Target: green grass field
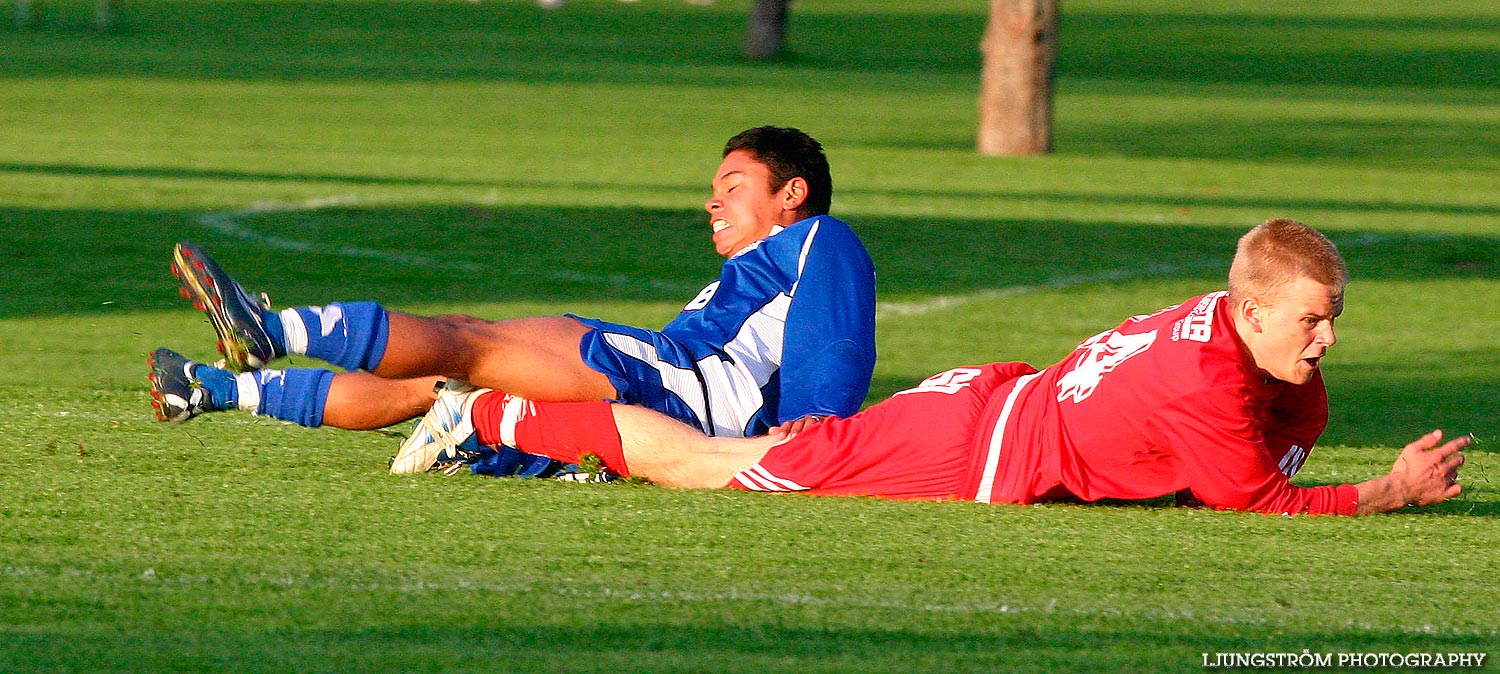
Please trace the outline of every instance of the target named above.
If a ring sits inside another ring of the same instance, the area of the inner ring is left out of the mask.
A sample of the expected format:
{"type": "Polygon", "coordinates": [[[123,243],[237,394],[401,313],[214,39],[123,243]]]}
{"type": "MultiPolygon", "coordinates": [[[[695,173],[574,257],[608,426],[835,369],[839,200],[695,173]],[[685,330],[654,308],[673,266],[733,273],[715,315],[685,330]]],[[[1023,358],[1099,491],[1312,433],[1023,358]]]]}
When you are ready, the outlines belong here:
{"type": "Polygon", "coordinates": [[[984,2],[809,0],[794,5],[788,58],[752,65],[736,56],[749,2],[575,0],[553,12],[524,1],[131,0],[110,32],[92,33],[83,0],[56,0],[26,30],[0,24],[0,509],[0,671],[93,672],[798,672],[1203,671],[1204,653],[1500,653],[1500,341],[1500,11],[1459,0],[1193,3],[1158,0],[1065,1],[1057,87],[1057,154],[1043,158],[981,158],[972,153],[984,2]],[[803,127],[828,147],[837,187],[834,208],[862,234],[880,271],[879,361],[872,402],[951,365],[1009,359],[1046,364],[1119,319],[1220,287],[1235,237],[1266,217],[1296,216],[1339,242],[1354,275],[1337,345],[1325,365],[1334,419],[1299,483],[1359,481],[1386,471],[1399,446],[1434,427],[1476,434],[1461,498],[1439,506],[1362,519],[1274,517],[1135,504],[998,507],[384,474],[396,435],[305,429],[233,412],[165,426],[151,417],[143,356],[161,344],[209,359],[213,330],[177,296],[167,265],[173,241],[194,240],[279,305],[373,298],[416,312],[462,311],[493,318],[565,311],[660,326],[718,270],[700,207],[723,140],[764,122],[803,127]]]}

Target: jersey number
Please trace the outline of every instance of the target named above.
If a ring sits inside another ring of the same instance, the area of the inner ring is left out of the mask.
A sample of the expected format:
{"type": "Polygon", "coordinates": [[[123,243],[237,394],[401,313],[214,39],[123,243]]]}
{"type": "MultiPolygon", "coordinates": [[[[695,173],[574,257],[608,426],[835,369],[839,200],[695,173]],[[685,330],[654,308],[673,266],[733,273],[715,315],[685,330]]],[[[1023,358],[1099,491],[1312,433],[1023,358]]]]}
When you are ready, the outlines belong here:
{"type": "Polygon", "coordinates": [[[682,311],[694,311],[702,309],[711,301],[720,285],[720,281],[714,281],[700,291],[697,296],[686,305],[682,311]]]}

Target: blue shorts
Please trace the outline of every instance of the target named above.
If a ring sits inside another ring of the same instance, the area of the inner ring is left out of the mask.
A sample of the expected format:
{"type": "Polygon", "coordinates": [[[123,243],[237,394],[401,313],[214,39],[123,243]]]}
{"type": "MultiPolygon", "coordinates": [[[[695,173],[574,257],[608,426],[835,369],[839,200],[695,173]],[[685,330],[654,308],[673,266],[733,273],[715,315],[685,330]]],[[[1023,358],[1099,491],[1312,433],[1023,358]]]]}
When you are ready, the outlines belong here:
{"type": "Polygon", "coordinates": [[[651,408],[695,427],[710,435],[740,437],[748,431],[752,434],[763,433],[772,423],[763,418],[763,393],[751,378],[738,372],[736,367],[718,358],[705,359],[704,363],[712,370],[716,384],[709,384],[698,361],[681,345],[661,332],[567,314],[592,329],[580,341],[580,354],[585,364],[609,378],[617,393],[617,401],[651,408]]]}

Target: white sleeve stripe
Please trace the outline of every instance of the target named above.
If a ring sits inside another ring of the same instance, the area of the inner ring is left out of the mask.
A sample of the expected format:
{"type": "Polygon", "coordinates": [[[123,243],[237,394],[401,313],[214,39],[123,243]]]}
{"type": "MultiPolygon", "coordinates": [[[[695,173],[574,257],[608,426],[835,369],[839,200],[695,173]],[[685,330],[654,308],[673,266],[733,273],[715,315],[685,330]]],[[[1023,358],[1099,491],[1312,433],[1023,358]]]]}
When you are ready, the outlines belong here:
{"type": "Polygon", "coordinates": [[[808,234],[803,243],[798,260],[797,273],[798,279],[792,286],[790,293],[795,296],[798,287],[815,238],[821,223],[819,221],[815,221],[809,230],[808,234]]]}
{"type": "Polygon", "coordinates": [[[996,422],[989,447],[981,480],[975,500],[981,503],[990,503],[994,486],[995,476],[1003,444],[1005,427],[1013,410],[1013,406],[1023,388],[1046,371],[1042,370],[1038,372],[1018,378],[1007,398],[996,422]]]}
{"type": "Polygon", "coordinates": [[[1279,468],[1287,477],[1294,477],[1299,470],[1309,451],[1294,443],[1283,457],[1279,464],[1279,468]]]}

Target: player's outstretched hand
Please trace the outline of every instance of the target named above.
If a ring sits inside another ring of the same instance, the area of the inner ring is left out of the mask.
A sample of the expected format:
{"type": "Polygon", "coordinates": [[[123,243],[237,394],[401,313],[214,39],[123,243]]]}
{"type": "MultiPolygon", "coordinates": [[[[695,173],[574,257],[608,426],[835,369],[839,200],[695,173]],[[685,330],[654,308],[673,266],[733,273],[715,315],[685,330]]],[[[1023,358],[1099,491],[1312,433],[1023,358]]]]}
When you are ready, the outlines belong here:
{"type": "Polygon", "coordinates": [[[1439,445],[1443,437],[1442,430],[1434,430],[1406,446],[1396,460],[1391,473],[1402,475],[1407,485],[1407,504],[1420,506],[1438,503],[1458,495],[1462,492],[1462,486],[1457,482],[1459,470],[1465,460],[1461,451],[1472,444],[1473,437],[1466,435],[1439,445]]]}
{"type": "Polygon", "coordinates": [[[817,424],[834,417],[819,415],[809,415],[784,423],[769,430],[768,435],[779,440],[786,440],[807,429],[817,424]]]}
{"type": "Polygon", "coordinates": [[[1435,430],[1406,445],[1398,456],[1389,474],[1357,485],[1360,489],[1359,514],[1388,511],[1405,506],[1423,506],[1439,503],[1462,493],[1463,487],[1457,482],[1459,470],[1465,461],[1461,451],[1473,444],[1472,436],[1465,435],[1444,443],[1442,430],[1435,430]]]}

